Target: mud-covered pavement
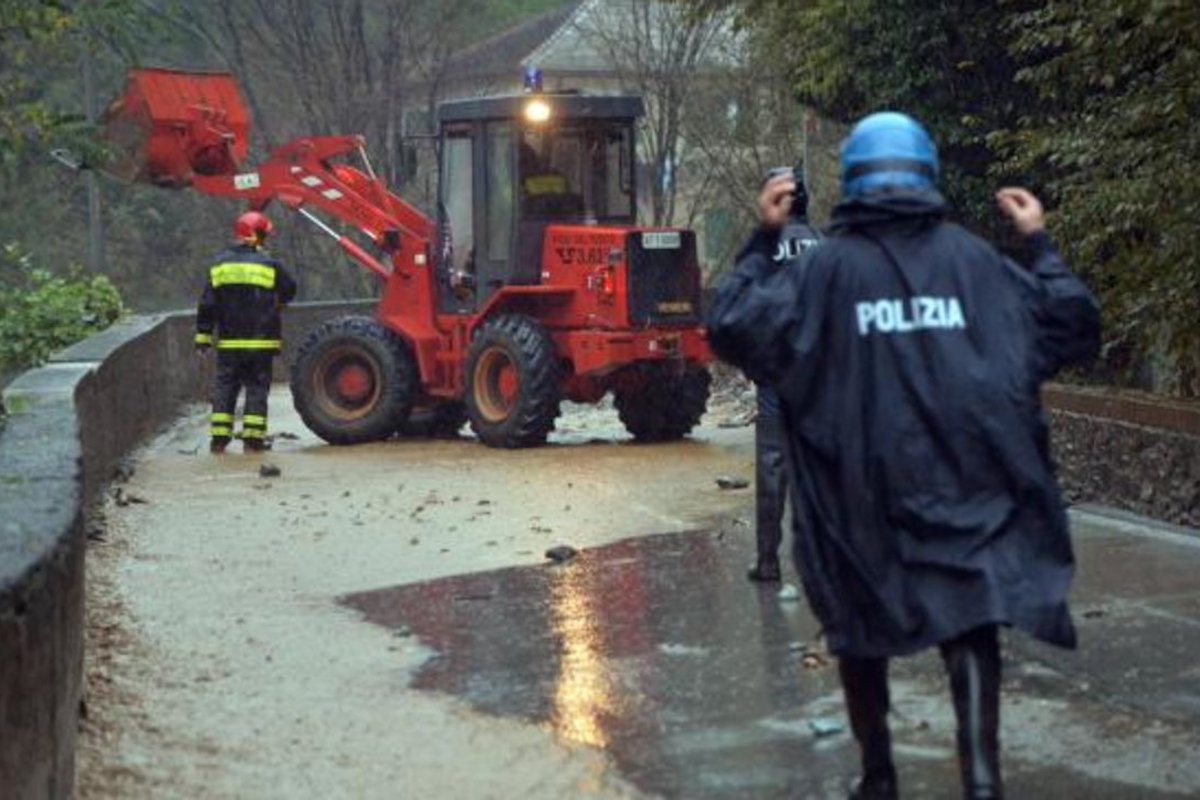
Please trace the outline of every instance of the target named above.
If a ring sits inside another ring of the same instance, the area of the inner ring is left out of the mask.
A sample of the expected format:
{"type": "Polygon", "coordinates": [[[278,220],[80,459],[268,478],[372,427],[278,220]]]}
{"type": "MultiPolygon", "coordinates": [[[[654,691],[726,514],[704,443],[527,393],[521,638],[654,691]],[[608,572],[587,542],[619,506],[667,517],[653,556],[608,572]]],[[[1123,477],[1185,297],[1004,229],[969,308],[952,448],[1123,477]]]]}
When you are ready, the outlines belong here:
{"type": "MultiPolygon", "coordinates": [[[[746,582],[743,570],[754,549],[748,519],[753,490],[721,491],[716,476],[752,477],[752,429],[717,426],[740,408],[719,406],[692,440],[650,447],[630,444],[610,410],[572,409],[547,448],[494,452],[472,441],[400,441],[350,448],[322,446],[291,414],[289,397],[278,391],[272,399],[273,430],[286,434],[266,456],[207,456],[203,414],[189,416],[140,455],[132,478],[118,486],[90,550],[89,679],[78,793],[83,798],[289,798],[840,797],[855,764],[832,670],[806,608],[746,582]],[[578,557],[554,566],[542,554],[559,543],[580,549],[578,557]],[[264,460],[281,468],[279,477],[260,477],[264,460]]],[[[1155,799],[1200,796],[1200,539],[1086,515],[1075,517],[1080,573],[1074,600],[1083,647],[1067,654],[1007,636],[1003,736],[1011,798],[1155,799]]],[[[950,711],[936,656],[896,661],[893,677],[898,752],[905,797],[957,797],[950,711]]]]}

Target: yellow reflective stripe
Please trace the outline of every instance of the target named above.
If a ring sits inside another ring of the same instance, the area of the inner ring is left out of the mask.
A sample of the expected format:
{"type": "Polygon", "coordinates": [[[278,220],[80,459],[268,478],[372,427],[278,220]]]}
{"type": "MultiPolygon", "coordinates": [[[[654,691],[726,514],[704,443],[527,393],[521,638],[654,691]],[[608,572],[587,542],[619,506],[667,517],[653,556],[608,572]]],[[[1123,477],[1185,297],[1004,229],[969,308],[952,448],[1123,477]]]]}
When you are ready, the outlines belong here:
{"type": "Polygon", "coordinates": [[[240,262],[230,262],[216,265],[211,268],[210,273],[211,282],[214,288],[229,285],[251,285],[271,289],[275,288],[276,273],[275,268],[264,264],[240,262]]]}
{"type": "Polygon", "coordinates": [[[211,344],[213,340],[212,334],[208,333],[196,332],[194,343],[199,344],[211,344]]]}
{"type": "Polygon", "coordinates": [[[261,415],[245,414],[243,417],[243,422],[245,426],[265,427],[267,420],[266,416],[261,415]]]}
{"type": "Polygon", "coordinates": [[[566,180],[563,176],[555,175],[527,176],[524,181],[525,192],[532,195],[547,194],[562,194],[567,192],[568,185],[566,180]]]}
{"type": "Polygon", "coordinates": [[[222,339],[218,342],[217,349],[236,349],[255,350],[278,349],[281,347],[281,340],[275,339],[222,339]]]}
{"type": "Polygon", "coordinates": [[[252,428],[244,428],[241,434],[241,439],[265,439],[265,431],[252,428]]]}
{"type": "Polygon", "coordinates": [[[210,427],[210,436],[215,437],[228,437],[232,435],[232,428],[228,426],[215,426],[210,427]]]}
{"type": "Polygon", "coordinates": [[[232,423],[234,419],[233,413],[214,412],[210,416],[210,421],[213,423],[232,423]]]}

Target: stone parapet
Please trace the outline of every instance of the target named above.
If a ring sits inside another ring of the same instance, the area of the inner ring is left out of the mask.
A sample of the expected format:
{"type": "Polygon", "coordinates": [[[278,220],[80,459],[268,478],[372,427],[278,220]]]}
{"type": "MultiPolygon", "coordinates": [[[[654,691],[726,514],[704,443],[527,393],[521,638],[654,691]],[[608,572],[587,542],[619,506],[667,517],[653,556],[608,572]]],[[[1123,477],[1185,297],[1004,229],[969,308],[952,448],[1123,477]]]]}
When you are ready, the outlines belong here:
{"type": "MultiPolygon", "coordinates": [[[[3,404],[7,415],[0,430],[0,799],[33,800],[71,797],[83,667],[85,518],[89,507],[109,482],[120,459],[177,415],[182,405],[207,397],[212,361],[198,358],[193,347],[194,314],[176,313],[131,318],[56,354],[45,366],[21,374],[3,389],[3,404]]],[[[346,313],[371,314],[375,301],[296,304],[284,314],[285,354],[277,363],[277,378],[285,375],[288,354],[311,328],[330,317],[346,313]]]]}

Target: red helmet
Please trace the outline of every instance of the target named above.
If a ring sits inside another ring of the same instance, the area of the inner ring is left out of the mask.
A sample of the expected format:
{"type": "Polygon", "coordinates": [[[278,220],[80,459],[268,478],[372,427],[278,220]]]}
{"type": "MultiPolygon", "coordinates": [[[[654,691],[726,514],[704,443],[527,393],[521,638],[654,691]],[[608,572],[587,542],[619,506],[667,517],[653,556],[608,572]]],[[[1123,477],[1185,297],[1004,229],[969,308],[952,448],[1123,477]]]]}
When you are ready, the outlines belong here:
{"type": "Polygon", "coordinates": [[[234,223],[234,233],[236,238],[243,240],[256,242],[269,235],[273,232],[273,225],[265,215],[257,211],[249,211],[240,215],[234,223]]]}

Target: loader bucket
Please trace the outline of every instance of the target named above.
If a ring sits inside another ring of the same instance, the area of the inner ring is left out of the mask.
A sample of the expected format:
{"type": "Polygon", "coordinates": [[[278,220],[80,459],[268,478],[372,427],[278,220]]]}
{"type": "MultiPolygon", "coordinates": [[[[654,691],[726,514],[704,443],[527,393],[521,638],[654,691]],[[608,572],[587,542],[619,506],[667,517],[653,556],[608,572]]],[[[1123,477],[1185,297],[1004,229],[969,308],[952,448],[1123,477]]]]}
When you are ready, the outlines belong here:
{"type": "Polygon", "coordinates": [[[138,68],[130,71],[123,95],[110,104],[103,117],[107,140],[116,152],[116,159],[108,170],[124,180],[146,182],[169,187],[184,187],[190,185],[195,175],[227,175],[235,173],[247,154],[250,119],[233,75],[222,72],[193,72],[154,68],[138,68]]]}

